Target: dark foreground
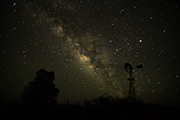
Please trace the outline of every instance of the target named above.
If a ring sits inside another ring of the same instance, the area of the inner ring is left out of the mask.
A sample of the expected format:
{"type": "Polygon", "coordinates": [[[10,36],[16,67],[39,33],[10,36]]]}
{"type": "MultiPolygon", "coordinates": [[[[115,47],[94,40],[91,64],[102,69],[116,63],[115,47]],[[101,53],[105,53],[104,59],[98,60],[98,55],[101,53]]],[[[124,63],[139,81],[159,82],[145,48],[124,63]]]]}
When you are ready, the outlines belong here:
{"type": "Polygon", "coordinates": [[[83,106],[76,104],[64,104],[58,105],[60,104],[52,105],[27,105],[17,104],[1,105],[0,111],[1,117],[1,118],[6,119],[30,120],[47,119],[57,120],[64,119],[79,119],[88,120],[101,119],[106,120],[111,119],[132,120],[150,120],[173,119],[173,118],[177,119],[179,118],[178,111],[179,111],[177,106],[168,106],[164,105],[148,104],[142,104],[144,103],[138,101],[134,102],[126,102],[128,101],[115,102],[111,103],[104,100],[105,101],[101,100],[103,101],[97,103],[95,102],[85,101],[83,106]]]}

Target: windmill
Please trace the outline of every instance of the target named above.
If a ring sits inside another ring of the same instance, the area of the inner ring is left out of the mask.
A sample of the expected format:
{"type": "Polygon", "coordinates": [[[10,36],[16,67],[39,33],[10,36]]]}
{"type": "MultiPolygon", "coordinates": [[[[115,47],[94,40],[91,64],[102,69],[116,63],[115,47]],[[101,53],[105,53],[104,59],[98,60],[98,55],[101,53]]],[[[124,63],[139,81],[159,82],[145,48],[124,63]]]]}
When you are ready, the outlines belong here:
{"type": "MultiPolygon", "coordinates": [[[[134,85],[135,78],[132,77],[132,73],[133,67],[128,63],[127,62],[124,66],[126,71],[129,73],[130,73],[129,78],[127,78],[129,81],[129,85],[128,98],[136,99],[136,97],[134,85]]],[[[136,66],[136,68],[143,68],[143,64],[139,64],[141,65],[136,66]]]]}

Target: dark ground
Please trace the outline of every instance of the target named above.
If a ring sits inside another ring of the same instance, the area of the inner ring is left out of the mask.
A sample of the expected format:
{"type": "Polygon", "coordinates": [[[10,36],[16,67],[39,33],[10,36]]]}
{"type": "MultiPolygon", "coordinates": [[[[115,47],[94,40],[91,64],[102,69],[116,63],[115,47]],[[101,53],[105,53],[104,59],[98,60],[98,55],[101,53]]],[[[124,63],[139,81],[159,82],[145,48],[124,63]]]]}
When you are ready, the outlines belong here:
{"type": "Polygon", "coordinates": [[[13,103],[7,105],[3,104],[1,104],[0,110],[1,117],[5,118],[6,119],[15,119],[22,120],[27,119],[31,120],[38,119],[80,119],[86,120],[103,119],[108,120],[108,119],[135,120],[145,120],[143,119],[150,120],[155,119],[155,120],[179,118],[178,116],[179,107],[177,106],[160,105],[154,104],[145,104],[141,101],[130,101],[127,99],[123,99],[113,100],[109,98],[105,98],[101,97],[97,98],[92,101],[85,100],[83,106],[78,104],[69,104],[68,102],[60,105],[59,104],[53,105],[41,105],[37,106],[30,105],[32,106],[13,103]]]}

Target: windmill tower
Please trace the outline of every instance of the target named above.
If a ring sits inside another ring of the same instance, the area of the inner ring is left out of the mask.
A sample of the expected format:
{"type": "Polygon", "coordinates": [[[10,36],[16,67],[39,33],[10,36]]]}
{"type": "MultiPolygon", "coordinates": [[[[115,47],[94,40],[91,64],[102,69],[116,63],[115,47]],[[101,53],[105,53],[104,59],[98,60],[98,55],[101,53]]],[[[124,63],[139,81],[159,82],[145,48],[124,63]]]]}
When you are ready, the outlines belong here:
{"type": "MultiPolygon", "coordinates": [[[[132,73],[133,67],[128,63],[127,62],[124,66],[126,71],[129,73],[130,73],[129,78],[127,78],[129,81],[129,85],[128,98],[136,99],[136,97],[134,85],[135,78],[132,77],[132,73]]],[[[143,68],[143,65],[141,64],[137,66],[135,67],[137,68],[143,68]]]]}

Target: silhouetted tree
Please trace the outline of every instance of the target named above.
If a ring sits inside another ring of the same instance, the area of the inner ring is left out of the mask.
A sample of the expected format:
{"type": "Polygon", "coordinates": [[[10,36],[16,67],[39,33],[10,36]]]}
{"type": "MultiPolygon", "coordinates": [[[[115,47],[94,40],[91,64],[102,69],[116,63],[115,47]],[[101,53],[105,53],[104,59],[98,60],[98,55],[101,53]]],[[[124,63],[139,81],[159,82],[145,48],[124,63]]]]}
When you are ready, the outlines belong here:
{"type": "Polygon", "coordinates": [[[23,103],[26,105],[48,105],[55,104],[57,102],[56,98],[59,91],[55,86],[53,82],[55,78],[54,77],[54,72],[49,72],[44,69],[40,69],[37,73],[36,77],[35,77],[34,81],[30,82],[28,86],[26,87],[25,87],[23,96],[22,97],[23,103]]]}

